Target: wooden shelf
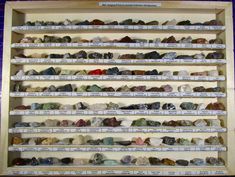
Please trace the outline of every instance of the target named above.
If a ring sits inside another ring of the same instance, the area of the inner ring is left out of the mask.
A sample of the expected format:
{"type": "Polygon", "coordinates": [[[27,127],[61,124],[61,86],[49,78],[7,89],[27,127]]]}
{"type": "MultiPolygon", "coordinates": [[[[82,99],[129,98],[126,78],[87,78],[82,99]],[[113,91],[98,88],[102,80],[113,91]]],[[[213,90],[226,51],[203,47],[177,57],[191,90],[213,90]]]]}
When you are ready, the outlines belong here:
{"type": "Polygon", "coordinates": [[[150,75],[35,75],[31,76],[11,76],[11,80],[18,81],[30,80],[33,81],[43,81],[47,80],[54,81],[71,81],[90,80],[94,80],[113,81],[128,81],[132,80],[143,81],[159,81],[206,81],[210,82],[215,81],[224,81],[226,77],[222,76],[216,76],[218,77],[209,76],[166,76],[156,75],[158,76],[153,75],[149,76],[150,75]]]}
{"type": "Polygon", "coordinates": [[[174,115],[180,116],[185,115],[198,116],[202,116],[221,115],[226,115],[226,111],[214,110],[108,110],[100,111],[80,110],[12,110],[11,112],[10,110],[10,115],[16,115],[35,116],[44,115],[51,116],[56,115],[54,116],[63,115],[71,116],[84,115],[130,115],[174,115]]]}
{"type": "Polygon", "coordinates": [[[225,49],[225,45],[223,44],[197,44],[185,43],[187,44],[181,43],[182,44],[176,43],[120,43],[105,42],[101,43],[14,43],[10,46],[13,48],[30,49],[36,48],[41,49],[52,49],[56,48],[60,49],[75,48],[109,48],[107,49],[114,48],[124,48],[129,49],[127,48],[144,49],[185,49],[183,50],[192,49],[208,49],[212,50],[219,49],[225,49]]]}
{"type": "Polygon", "coordinates": [[[227,130],[226,128],[220,127],[210,127],[212,126],[201,127],[189,126],[185,127],[181,126],[175,127],[168,127],[160,126],[158,127],[23,127],[11,128],[9,129],[9,133],[25,133],[23,134],[32,133],[83,133],[112,133],[137,133],[135,132],[144,133],[193,133],[208,132],[206,133],[221,132],[226,132],[227,130]]]}
{"type": "Polygon", "coordinates": [[[153,32],[157,33],[162,32],[162,33],[167,32],[167,33],[171,32],[176,33],[197,33],[216,34],[224,31],[225,30],[225,26],[204,26],[206,25],[200,26],[195,25],[187,26],[182,25],[178,26],[158,25],[151,26],[153,25],[79,25],[69,25],[67,26],[14,26],[12,27],[12,31],[17,33],[24,34],[30,34],[59,33],[79,33],[84,32],[82,33],[95,32],[110,32],[115,33],[115,32],[119,33],[128,32],[138,32],[149,33],[153,32]]]}
{"type": "Polygon", "coordinates": [[[111,64],[118,65],[133,64],[158,65],[170,65],[168,64],[177,65],[221,65],[226,64],[226,60],[224,59],[173,59],[64,59],[60,58],[56,59],[52,58],[19,58],[15,59],[11,59],[11,63],[14,64],[20,65],[29,64],[50,64],[67,65],[71,65],[80,64],[78,65],[85,64],[91,64],[96,65],[100,64],[101,65],[106,64],[110,65],[111,64]]]}

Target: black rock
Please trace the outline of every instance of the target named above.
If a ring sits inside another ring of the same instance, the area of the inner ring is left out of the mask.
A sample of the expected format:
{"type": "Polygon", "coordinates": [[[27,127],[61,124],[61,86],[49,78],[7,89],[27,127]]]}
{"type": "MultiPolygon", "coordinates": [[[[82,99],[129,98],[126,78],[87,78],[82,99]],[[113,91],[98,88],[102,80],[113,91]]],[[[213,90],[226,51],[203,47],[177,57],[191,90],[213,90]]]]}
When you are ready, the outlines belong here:
{"type": "Polygon", "coordinates": [[[90,145],[98,145],[102,144],[102,140],[100,139],[96,139],[98,140],[89,140],[86,142],[90,145]]]}
{"type": "Polygon", "coordinates": [[[153,157],[149,157],[149,161],[151,165],[161,165],[161,160],[159,158],[153,157]]]}
{"type": "Polygon", "coordinates": [[[182,21],[177,23],[177,25],[191,25],[191,22],[188,20],[184,21],[182,21]]]}
{"type": "Polygon", "coordinates": [[[57,87],[56,91],[61,92],[72,92],[73,90],[72,85],[70,84],[65,84],[67,85],[57,87]]]}
{"type": "Polygon", "coordinates": [[[112,59],[113,57],[113,53],[107,52],[109,53],[104,53],[104,59],[112,59]]]}
{"type": "Polygon", "coordinates": [[[54,68],[52,67],[49,68],[44,70],[40,72],[40,75],[57,75],[57,74],[54,68]]]}
{"type": "Polygon", "coordinates": [[[119,69],[116,67],[111,68],[107,69],[106,74],[109,75],[119,75],[119,69]]]}
{"type": "Polygon", "coordinates": [[[133,23],[132,19],[127,19],[119,23],[121,25],[132,25],[133,23]]]}
{"type": "Polygon", "coordinates": [[[93,59],[102,59],[102,54],[101,53],[93,52],[95,53],[90,53],[88,56],[88,58],[93,59]]]}
{"type": "Polygon", "coordinates": [[[177,142],[176,141],[174,137],[170,137],[167,136],[163,137],[162,137],[164,145],[165,144],[169,145],[173,145],[177,142]]]}
{"type": "Polygon", "coordinates": [[[174,105],[171,103],[165,103],[162,107],[163,110],[175,110],[176,109],[174,105]]]}
{"type": "Polygon", "coordinates": [[[65,36],[62,38],[62,42],[65,43],[70,43],[72,40],[70,36],[65,36]]]}
{"type": "Polygon", "coordinates": [[[214,53],[208,53],[206,57],[206,59],[224,59],[224,54],[222,53],[216,52],[212,52],[214,53]]]}
{"type": "Polygon", "coordinates": [[[107,23],[106,25],[118,25],[118,22],[116,21],[112,21],[114,22],[107,23]]]}
{"type": "Polygon", "coordinates": [[[49,57],[47,58],[63,58],[65,56],[62,54],[49,54],[49,57]]]}
{"type": "Polygon", "coordinates": [[[145,57],[143,58],[148,59],[160,59],[160,54],[158,52],[154,51],[147,53],[145,53],[145,57]]]}
{"type": "Polygon", "coordinates": [[[116,141],[118,142],[114,142],[120,145],[127,146],[132,144],[132,141],[116,141]]]}
{"type": "Polygon", "coordinates": [[[178,160],[176,160],[176,164],[182,166],[188,166],[189,162],[190,161],[180,159],[178,160]]]}
{"type": "Polygon", "coordinates": [[[138,104],[138,109],[143,110],[147,110],[148,109],[148,105],[146,104],[138,104]]]}
{"type": "Polygon", "coordinates": [[[63,158],[62,157],[61,162],[63,165],[67,165],[73,162],[73,159],[71,158],[63,158]]]}
{"type": "Polygon", "coordinates": [[[39,165],[39,160],[37,160],[34,156],[31,160],[30,165],[34,166],[39,165]]]}
{"type": "Polygon", "coordinates": [[[153,102],[155,103],[148,104],[148,108],[152,110],[156,110],[160,109],[160,102],[153,102]]]}
{"type": "Polygon", "coordinates": [[[29,127],[29,123],[25,122],[18,122],[14,123],[13,127],[29,127]]]}
{"type": "Polygon", "coordinates": [[[155,69],[151,71],[147,71],[146,70],[145,75],[158,75],[158,71],[155,69]]]}
{"type": "Polygon", "coordinates": [[[87,59],[87,53],[83,50],[79,51],[79,52],[74,54],[75,58],[78,59],[87,59]]]}
{"type": "Polygon", "coordinates": [[[14,84],[13,89],[14,92],[20,92],[24,91],[24,89],[22,85],[20,84],[22,83],[18,83],[18,82],[14,84]]]}
{"type": "Polygon", "coordinates": [[[178,59],[193,59],[193,57],[189,55],[179,55],[175,58],[178,59]]]}
{"type": "Polygon", "coordinates": [[[76,23],[76,25],[90,25],[91,23],[87,20],[84,21],[76,23]]]}

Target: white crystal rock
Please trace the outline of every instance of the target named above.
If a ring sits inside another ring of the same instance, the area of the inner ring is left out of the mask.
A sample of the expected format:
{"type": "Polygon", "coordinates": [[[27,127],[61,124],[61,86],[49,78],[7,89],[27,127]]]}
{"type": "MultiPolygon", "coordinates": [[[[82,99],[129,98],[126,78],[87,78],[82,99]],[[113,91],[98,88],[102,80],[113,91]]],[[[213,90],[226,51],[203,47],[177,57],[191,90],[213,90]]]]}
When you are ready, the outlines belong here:
{"type": "Polygon", "coordinates": [[[203,139],[199,138],[192,138],[191,142],[199,146],[203,146],[205,144],[203,139]]]}
{"type": "Polygon", "coordinates": [[[129,120],[122,120],[121,125],[122,126],[126,127],[130,127],[133,121],[129,120]]]}
{"type": "Polygon", "coordinates": [[[173,76],[172,71],[162,71],[162,76],[172,76],[172,74],[173,76]]]}
{"type": "Polygon", "coordinates": [[[162,144],[162,139],[161,138],[157,138],[153,137],[151,138],[150,139],[150,145],[154,146],[158,146],[162,144]]]}
{"type": "Polygon", "coordinates": [[[219,71],[217,70],[212,70],[208,71],[208,76],[215,76],[213,77],[219,76],[219,71]]]}
{"type": "Polygon", "coordinates": [[[201,53],[200,54],[196,54],[192,57],[195,59],[205,59],[205,54],[201,53]]]}
{"type": "Polygon", "coordinates": [[[25,74],[23,70],[19,70],[16,74],[16,76],[20,77],[25,75],[25,74]]]}
{"type": "Polygon", "coordinates": [[[205,104],[201,103],[199,105],[198,103],[197,110],[205,110],[206,106],[205,104]]]}
{"type": "Polygon", "coordinates": [[[67,25],[71,25],[73,23],[68,19],[67,19],[62,23],[66,26],[67,25]]]}
{"type": "Polygon", "coordinates": [[[197,127],[203,127],[207,126],[207,122],[203,119],[199,119],[195,121],[194,120],[194,125],[197,127]]]}
{"type": "Polygon", "coordinates": [[[189,76],[189,72],[185,70],[181,70],[178,72],[178,76],[189,76]]]}
{"type": "Polygon", "coordinates": [[[73,110],[73,105],[65,104],[67,105],[61,105],[59,109],[62,110],[73,110]]]}
{"type": "Polygon", "coordinates": [[[178,90],[180,92],[192,92],[192,90],[189,84],[185,84],[180,86],[179,85],[178,90]]]}
{"type": "Polygon", "coordinates": [[[103,118],[93,117],[91,120],[91,126],[96,127],[102,126],[103,124],[103,118]]]}
{"type": "Polygon", "coordinates": [[[107,104],[103,103],[95,103],[97,104],[93,104],[89,106],[89,109],[93,111],[100,111],[108,109],[107,108],[107,104]]]}

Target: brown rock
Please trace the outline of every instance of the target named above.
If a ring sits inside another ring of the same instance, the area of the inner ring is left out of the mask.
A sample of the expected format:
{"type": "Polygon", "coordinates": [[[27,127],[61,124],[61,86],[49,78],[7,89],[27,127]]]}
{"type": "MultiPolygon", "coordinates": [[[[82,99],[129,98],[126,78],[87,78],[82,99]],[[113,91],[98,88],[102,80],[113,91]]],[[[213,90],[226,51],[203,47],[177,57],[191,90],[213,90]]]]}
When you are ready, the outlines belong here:
{"type": "Polygon", "coordinates": [[[145,90],[148,92],[164,92],[165,91],[164,88],[152,87],[152,88],[145,90]]]}
{"type": "Polygon", "coordinates": [[[91,25],[103,25],[106,24],[102,21],[98,19],[94,19],[91,23],[91,25]]]}
{"type": "Polygon", "coordinates": [[[125,36],[125,37],[119,40],[118,42],[123,43],[135,43],[135,40],[131,39],[129,36],[125,36]]]}
{"type": "Polygon", "coordinates": [[[169,38],[165,38],[160,42],[165,43],[177,43],[177,42],[174,36],[170,36],[169,38]]]}
{"type": "Polygon", "coordinates": [[[12,140],[12,144],[15,145],[19,145],[23,143],[24,141],[22,138],[18,137],[13,137],[12,140]]]}
{"type": "Polygon", "coordinates": [[[204,38],[198,38],[193,40],[192,39],[192,43],[201,44],[205,44],[209,42],[204,38]]]}
{"type": "Polygon", "coordinates": [[[163,158],[161,161],[162,164],[164,165],[175,166],[175,161],[172,160],[167,158],[163,158]]]}
{"type": "Polygon", "coordinates": [[[27,106],[21,105],[20,106],[16,106],[15,109],[18,110],[24,110],[31,109],[31,106],[27,106]]]}
{"type": "Polygon", "coordinates": [[[143,70],[133,70],[133,75],[145,75],[145,71],[143,70]]]}
{"type": "Polygon", "coordinates": [[[118,57],[120,59],[136,59],[136,55],[134,54],[125,54],[118,57]]]}
{"type": "Polygon", "coordinates": [[[202,72],[197,72],[191,73],[191,76],[207,76],[208,75],[206,71],[202,72]]]}

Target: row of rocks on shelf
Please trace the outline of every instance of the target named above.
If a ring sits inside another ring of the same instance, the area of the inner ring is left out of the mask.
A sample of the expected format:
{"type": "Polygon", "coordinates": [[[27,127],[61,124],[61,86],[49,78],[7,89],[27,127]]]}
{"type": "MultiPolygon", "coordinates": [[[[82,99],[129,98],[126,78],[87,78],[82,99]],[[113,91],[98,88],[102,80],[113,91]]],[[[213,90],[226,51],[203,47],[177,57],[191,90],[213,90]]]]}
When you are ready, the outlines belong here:
{"type": "Polygon", "coordinates": [[[68,120],[64,120],[60,121],[56,119],[48,119],[43,122],[16,122],[12,125],[16,128],[19,127],[156,127],[163,126],[176,127],[181,126],[186,127],[184,126],[194,127],[192,126],[199,127],[208,127],[206,126],[215,127],[220,127],[224,124],[223,123],[220,119],[198,119],[194,121],[188,120],[173,120],[161,122],[157,121],[149,120],[144,118],[140,118],[132,121],[132,120],[125,119],[121,118],[117,120],[116,117],[106,118],[96,117],[94,117],[89,120],[81,119],[80,119],[76,121],[68,120]]]}
{"type": "Polygon", "coordinates": [[[170,52],[161,54],[156,51],[145,53],[127,54],[123,54],[121,55],[109,52],[105,53],[93,52],[87,52],[83,50],[80,50],[79,52],[72,54],[68,53],[62,54],[54,54],[56,53],[48,54],[37,54],[37,53],[30,55],[26,56],[23,54],[21,54],[13,57],[16,59],[19,58],[44,58],[55,59],[59,58],[68,59],[111,59],[115,58],[122,59],[224,59],[224,54],[220,52],[213,52],[209,53],[206,55],[203,53],[199,53],[192,55],[179,55],[178,56],[176,52],[170,52]]]}
{"type": "Polygon", "coordinates": [[[173,120],[161,122],[157,121],[149,120],[144,118],[140,118],[132,121],[133,120],[123,119],[124,118],[116,119],[116,117],[106,118],[96,117],[94,117],[89,120],[81,119],[80,119],[76,121],[68,120],[64,120],[60,121],[56,119],[48,119],[43,122],[15,122],[12,126],[16,128],[19,127],[156,127],[163,126],[176,127],[181,126],[186,127],[184,126],[191,127],[222,127],[220,126],[224,124],[223,123],[222,121],[218,119],[198,119],[194,121],[188,120],[173,120]]]}
{"type": "Polygon", "coordinates": [[[204,140],[200,138],[194,138],[190,139],[182,138],[178,138],[166,136],[162,137],[163,138],[151,137],[147,138],[135,137],[130,140],[120,140],[123,138],[111,137],[107,137],[100,139],[94,139],[89,135],[84,136],[82,135],[78,135],[72,138],[64,138],[60,140],[58,138],[54,137],[42,137],[24,138],[18,137],[16,136],[12,138],[12,144],[15,145],[115,145],[130,146],[128,145],[150,146],[171,145],[195,145],[199,146],[208,145],[222,145],[224,140],[220,137],[212,136],[204,140]]]}
{"type": "MultiPolygon", "coordinates": [[[[60,26],[65,25],[63,26],[74,25],[160,25],[158,21],[156,20],[145,22],[142,20],[140,20],[126,19],[120,22],[116,21],[112,21],[106,22],[103,21],[98,19],[90,20],[78,21],[80,20],[71,20],[67,19],[65,20],[60,22],[48,21],[28,21],[23,25],[26,26],[56,26],[54,25],[60,26]]],[[[187,20],[176,22],[178,21],[174,19],[172,20],[168,20],[162,23],[162,25],[196,25],[215,26],[221,26],[223,25],[221,21],[219,20],[214,20],[206,21],[202,23],[201,22],[193,23],[189,20],[187,20]]]]}
{"type": "MultiPolygon", "coordinates": [[[[163,85],[159,87],[154,87],[148,88],[144,85],[136,86],[129,86],[125,85],[117,88],[116,89],[112,87],[102,87],[95,84],[91,85],[81,85],[80,87],[76,87],[76,86],[71,84],[67,84],[62,86],[57,86],[51,85],[48,87],[34,87],[24,86],[20,83],[16,83],[15,85],[14,83],[13,91],[16,92],[173,92],[173,88],[170,84],[163,85]]],[[[177,91],[180,92],[188,92],[186,93],[193,92],[223,92],[225,91],[223,87],[212,87],[206,88],[203,86],[199,86],[193,88],[193,90],[189,84],[184,84],[179,86],[178,85],[177,91]]]]}
{"type": "MultiPolygon", "coordinates": [[[[98,103],[92,104],[90,105],[84,102],[80,102],[74,105],[67,104],[63,105],[59,103],[55,103],[51,102],[52,103],[32,103],[32,104],[28,106],[22,105],[17,106],[13,109],[18,110],[69,110],[89,110],[93,111],[112,110],[158,110],[162,108],[162,110],[176,110],[176,106],[174,104],[170,103],[164,103],[161,107],[161,103],[159,102],[148,103],[136,104],[132,104],[128,106],[121,106],[118,104],[112,102],[106,103],[98,103]]],[[[225,110],[225,106],[221,103],[217,102],[213,103],[210,103],[206,106],[202,103],[199,104],[190,102],[183,102],[179,105],[179,109],[186,110],[225,110]]]]}
{"type": "Polygon", "coordinates": [[[102,69],[88,70],[90,71],[84,70],[74,70],[62,69],[58,67],[54,68],[55,67],[50,67],[46,69],[41,71],[37,71],[33,69],[29,70],[25,72],[21,69],[22,70],[17,71],[15,75],[20,77],[25,75],[29,76],[36,75],[152,75],[171,76],[210,76],[215,77],[223,74],[222,71],[214,70],[205,71],[197,72],[193,72],[189,73],[187,70],[173,71],[168,70],[162,71],[157,71],[156,69],[150,70],[144,71],[146,70],[121,70],[117,67],[114,67],[106,69],[102,69]]]}
{"type": "Polygon", "coordinates": [[[17,158],[12,161],[12,165],[22,166],[29,165],[35,166],[38,165],[108,165],[106,166],[115,165],[134,165],[141,166],[156,165],[177,166],[175,165],[182,166],[186,166],[190,165],[197,166],[212,165],[216,165],[220,166],[225,164],[225,162],[222,158],[208,157],[207,156],[205,160],[201,158],[195,158],[190,160],[190,161],[182,159],[175,160],[167,158],[162,158],[141,156],[137,158],[131,155],[127,155],[123,156],[120,160],[110,159],[106,158],[104,154],[98,153],[96,153],[92,155],[90,159],[82,158],[76,158],[66,157],[61,159],[55,158],[57,157],[37,158],[33,157],[32,159],[28,158],[17,158]]]}
{"type": "Polygon", "coordinates": [[[223,40],[219,38],[207,40],[206,38],[198,38],[192,39],[191,35],[187,37],[183,37],[179,40],[175,40],[177,39],[173,36],[171,36],[167,38],[162,39],[158,38],[154,39],[147,40],[149,39],[135,39],[128,36],[126,36],[120,39],[115,39],[111,40],[106,37],[96,37],[90,40],[77,37],[76,38],[72,38],[69,36],[57,37],[59,36],[52,36],[44,35],[43,38],[37,37],[25,37],[23,38],[18,42],[23,43],[72,43],[70,42],[75,43],[77,42],[82,43],[90,43],[88,42],[95,43],[101,43],[105,42],[114,43],[180,43],[185,44],[183,43],[190,44],[223,44],[223,40]]]}

